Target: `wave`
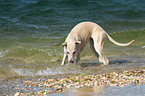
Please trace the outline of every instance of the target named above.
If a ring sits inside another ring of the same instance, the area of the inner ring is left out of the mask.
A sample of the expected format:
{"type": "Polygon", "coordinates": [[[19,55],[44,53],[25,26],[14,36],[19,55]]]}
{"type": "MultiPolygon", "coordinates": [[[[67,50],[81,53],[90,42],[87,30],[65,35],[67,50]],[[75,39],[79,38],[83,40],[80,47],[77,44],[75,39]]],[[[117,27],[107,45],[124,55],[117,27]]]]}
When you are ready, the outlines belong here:
{"type": "Polygon", "coordinates": [[[73,68],[64,66],[58,67],[49,68],[49,67],[44,68],[40,69],[37,69],[33,68],[35,69],[29,68],[31,69],[25,68],[15,68],[11,65],[9,65],[10,69],[9,68],[10,72],[9,74],[12,74],[16,76],[51,76],[61,74],[71,74],[69,73],[73,74],[71,73],[78,74],[82,72],[82,71],[76,67],[73,68]]]}

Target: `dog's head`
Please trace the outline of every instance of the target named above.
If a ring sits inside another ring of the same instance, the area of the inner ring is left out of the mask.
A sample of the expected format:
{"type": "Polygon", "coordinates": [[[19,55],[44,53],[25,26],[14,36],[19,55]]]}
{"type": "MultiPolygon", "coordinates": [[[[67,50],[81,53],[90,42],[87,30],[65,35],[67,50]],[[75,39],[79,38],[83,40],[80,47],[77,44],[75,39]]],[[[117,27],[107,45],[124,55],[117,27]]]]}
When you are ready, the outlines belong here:
{"type": "Polygon", "coordinates": [[[77,52],[77,45],[82,43],[79,41],[74,41],[72,42],[65,42],[62,44],[61,45],[66,47],[66,53],[68,57],[68,62],[73,63],[75,62],[75,56],[77,52]]]}

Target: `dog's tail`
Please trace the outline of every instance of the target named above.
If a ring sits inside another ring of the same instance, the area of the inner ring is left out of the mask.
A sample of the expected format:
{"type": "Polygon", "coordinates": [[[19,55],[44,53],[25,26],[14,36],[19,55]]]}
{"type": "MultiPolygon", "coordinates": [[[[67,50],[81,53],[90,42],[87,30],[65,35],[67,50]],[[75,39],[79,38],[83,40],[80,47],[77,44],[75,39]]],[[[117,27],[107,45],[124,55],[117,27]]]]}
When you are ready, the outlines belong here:
{"type": "Polygon", "coordinates": [[[109,40],[115,44],[119,46],[127,46],[134,42],[135,40],[130,41],[129,43],[124,43],[126,44],[119,43],[114,40],[105,32],[109,40]]]}

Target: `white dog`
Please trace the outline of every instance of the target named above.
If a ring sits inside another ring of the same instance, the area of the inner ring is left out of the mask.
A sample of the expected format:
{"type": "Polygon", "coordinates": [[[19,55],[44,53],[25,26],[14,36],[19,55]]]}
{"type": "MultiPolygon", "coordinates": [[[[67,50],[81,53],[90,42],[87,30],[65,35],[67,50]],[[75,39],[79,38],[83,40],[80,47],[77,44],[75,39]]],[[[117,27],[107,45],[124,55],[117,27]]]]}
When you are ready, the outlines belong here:
{"type": "Polygon", "coordinates": [[[119,46],[125,46],[129,45],[133,42],[135,41],[133,40],[130,42],[125,44],[119,43],[112,39],[100,26],[95,23],[91,22],[83,22],[81,23],[80,23],[74,27],[68,35],[64,43],[60,45],[64,46],[64,55],[63,60],[61,65],[64,65],[66,57],[67,55],[68,57],[68,63],[74,63],[74,62],[78,63],[80,59],[80,53],[84,48],[89,40],[90,40],[90,47],[93,53],[98,57],[99,57],[99,61],[104,64],[107,65],[108,65],[109,62],[105,55],[103,51],[103,45],[107,34],[107,38],[108,37],[110,41],[119,46]]]}

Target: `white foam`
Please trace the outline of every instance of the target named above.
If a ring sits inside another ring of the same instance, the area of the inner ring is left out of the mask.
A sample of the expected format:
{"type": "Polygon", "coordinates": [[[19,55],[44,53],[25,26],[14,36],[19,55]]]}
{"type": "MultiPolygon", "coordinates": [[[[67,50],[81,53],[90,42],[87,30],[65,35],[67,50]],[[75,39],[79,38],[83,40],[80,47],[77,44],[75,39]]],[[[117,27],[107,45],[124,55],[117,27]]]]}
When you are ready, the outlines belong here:
{"type": "Polygon", "coordinates": [[[13,65],[9,65],[10,69],[11,69],[11,73],[14,75],[19,76],[46,76],[53,75],[62,74],[77,73],[81,73],[81,70],[78,68],[70,66],[62,66],[54,67],[50,68],[48,67],[44,69],[37,69],[33,68],[27,69],[23,67],[24,68],[20,67],[22,68],[17,68],[15,67],[14,69],[13,65]]]}
{"type": "Polygon", "coordinates": [[[28,70],[24,68],[14,68],[11,66],[10,65],[11,69],[11,73],[16,74],[18,74],[20,76],[34,76],[34,75],[32,71],[33,70],[28,70]]]}
{"type": "Polygon", "coordinates": [[[142,48],[145,48],[145,46],[142,46],[142,48]]]}
{"type": "MultiPolygon", "coordinates": [[[[43,76],[41,75],[46,76],[52,75],[63,74],[71,73],[75,73],[77,72],[74,70],[69,70],[68,72],[68,69],[62,67],[58,67],[53,69],[47,67],[47,68],[43,70],[44,69],[37,70],[33,69],[19,68],[13,68],[11,64],[9,67],[11,68],[11,72],[13,75],[24,76],[43,76]]],[[[80,70],[77,71],[78,73],[79,71],[80,70]]]]}
{"type": "Polygon", "coordinates": [[[4,57],[5,55],[9,53],[9,51],[7,50],[3,51],[0,51],[0,57],[4,57]]]}
{"type": "Polygon", "coordinates": [[[51,69],[47,67],[46,70],[41,70],[41,69],[35,73],[37,74],[35,75],[49,75],[53,73],[51,69]]]}

